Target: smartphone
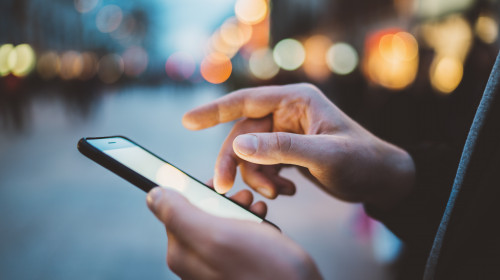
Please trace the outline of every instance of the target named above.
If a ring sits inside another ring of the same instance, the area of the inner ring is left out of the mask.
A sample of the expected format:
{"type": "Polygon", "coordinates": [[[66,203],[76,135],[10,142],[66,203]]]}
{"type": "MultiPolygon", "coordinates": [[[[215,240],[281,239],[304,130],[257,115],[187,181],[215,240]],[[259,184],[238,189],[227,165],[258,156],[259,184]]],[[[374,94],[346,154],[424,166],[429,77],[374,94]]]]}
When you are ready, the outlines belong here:
{"type": "Polygon", "coordinates": [[[147,193],[154,187],[159,186],[176,190],[186,197],[192,204],[209,213],[221,217],[253,221],[261,223],[268,223],[276,227],[277,226],[241,206],[198,180],[129,139],[122,136],[113,136],[109,137],[94,137],[82,138],[78,143],[78,150],[84,155],[128,181],[147,193]]]}

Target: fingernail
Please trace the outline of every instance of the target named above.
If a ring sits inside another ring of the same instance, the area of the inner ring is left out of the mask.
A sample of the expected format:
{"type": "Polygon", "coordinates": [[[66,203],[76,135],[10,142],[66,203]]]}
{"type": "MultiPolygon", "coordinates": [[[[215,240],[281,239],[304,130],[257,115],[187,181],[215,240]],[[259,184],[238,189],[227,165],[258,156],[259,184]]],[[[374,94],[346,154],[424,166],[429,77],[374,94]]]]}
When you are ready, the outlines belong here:
{"type": "Polygon", "coordinates": [[[260,189],[259,187],[257,191],[261,194],[269,198],[273,196],[272,191],[267,188],[261,187],[260,189]]]}
{"type": "Polygon", "coordinates": [[[160,187],[156,187],[150,191],[147,196],[147,202],[150,207],[152,207],[154,206],[154,202],[160,199],[163,193],[160,187]]]}
{"type": "Polygon", "coordinates": [[[250,155],[254,154],[257,150],[258,146],[258,141],[257,136],[249,134],[251,135],[240,135],[235,138],[235,145],[238,151],[242,154],[246,155],[250,155]]]}
{"type": "Polygon", "coordinates": [[[217,193],[221,194],[225,194],[228,191],[226,187],[218,185],[219,184],[215,184],[214,186],[214,190],[215,189],[217,193]]]}

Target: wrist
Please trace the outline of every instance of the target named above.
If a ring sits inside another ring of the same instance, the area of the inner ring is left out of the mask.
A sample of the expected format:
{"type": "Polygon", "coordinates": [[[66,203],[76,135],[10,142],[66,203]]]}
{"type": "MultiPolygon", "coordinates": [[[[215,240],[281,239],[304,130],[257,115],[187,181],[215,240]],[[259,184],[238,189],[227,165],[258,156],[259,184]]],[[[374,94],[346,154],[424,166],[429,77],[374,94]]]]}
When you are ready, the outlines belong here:
{"type": "Polygon", "coordinates": [[[382,211],[390,209],[398,204],[411,194],[414,188],[415,182],[415,176],[416,170],[414,162],[410,154],[404,150],[390,143],[380,140],[380,165],[375,171],[378,178],[375,188],[375,194],[366,199],[365,203],[382,211]]]}

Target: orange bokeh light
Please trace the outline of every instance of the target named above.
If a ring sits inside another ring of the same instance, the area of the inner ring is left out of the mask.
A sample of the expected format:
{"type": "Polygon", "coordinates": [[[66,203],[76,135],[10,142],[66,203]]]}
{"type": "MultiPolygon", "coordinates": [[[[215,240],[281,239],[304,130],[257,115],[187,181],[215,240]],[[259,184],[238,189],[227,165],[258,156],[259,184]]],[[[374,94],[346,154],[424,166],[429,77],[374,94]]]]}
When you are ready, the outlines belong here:
{"type": "Polygon", "coordinates": [[[80,74],[79,79],[85,81],[90,79],[94,77],[97,71],[98,64],[98,60],[97,55],[92,52],[85,52],[80,56],[82,57],[83,65],[82,70],[80,74]]]}
{"type": "Polygon", "coordinates": [[[63,53],[61,57],[60,77],[64,80],[70,80],[78,77],[81,73],[83,69],[83,61],[81,56],[79,52],[73,51],[68,51],[64,53],[63,53]]]}
{"type": "Polygon", "coordinates": [[[261,49],[269,46],[270,36],[270,20],[268,16],[264,20],[257,24],[252,26],[252,33],[250,39],[244,46],[242,50],[242,55],[248,59],[251,54],[254,50],[261,49]]]}
{"type": "Polygon", "coordinates": [[[326,60],[326,55],[328,50],[332,43],[330,39],[323,35],[314,35],[306,40],[304,43],[304,47],[306,52],[305,60],[303,65],[305,73],[308,77],[316,81],[323,81],[329,77],[330,71],[327,65],[326,60]]]}
{"type": "Polygon", "coordinates": [[[363,70],[368,79],[374,83],[393,90],[400,90],[410,85],[415,79],[418,68],[418,44],[414,37],[410,34],[399,29],[388,29],[370,35],[366,41],[364,62],[363,63],[363,70]]]}
{"type": "Polygon", "coordinates": [[[211,53],[203,59],[200,68],[201,74],[204,79],[209,82],[215,84],[219,84],[225,82],[230,76],[232,72],[232,64],[230,60],[226,55],[219,53],[211,53]]]}

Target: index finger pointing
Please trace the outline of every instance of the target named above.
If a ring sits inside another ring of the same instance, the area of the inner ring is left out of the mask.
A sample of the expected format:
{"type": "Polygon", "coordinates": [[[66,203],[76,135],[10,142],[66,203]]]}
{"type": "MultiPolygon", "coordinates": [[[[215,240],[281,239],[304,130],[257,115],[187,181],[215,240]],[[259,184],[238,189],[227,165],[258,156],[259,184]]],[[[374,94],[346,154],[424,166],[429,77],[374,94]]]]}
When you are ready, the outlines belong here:
{"type": "Polygon", "coordinates": [[[261,87],[244,89],[233,92],[205,105],[203,105],[188,112],[184,116],[182,122],[185,127],[192,130],[198,130],[214,126],[218,124],[235,120],[241,117],[256,118],[261,118],[267,116],[278,108],[280,103],[287,93],[287,86],[267,86],[261,87]]]}

